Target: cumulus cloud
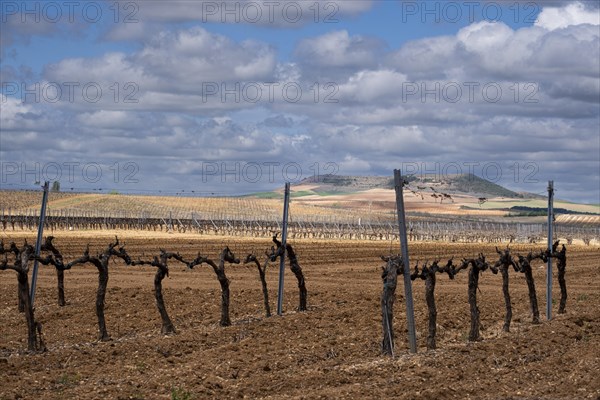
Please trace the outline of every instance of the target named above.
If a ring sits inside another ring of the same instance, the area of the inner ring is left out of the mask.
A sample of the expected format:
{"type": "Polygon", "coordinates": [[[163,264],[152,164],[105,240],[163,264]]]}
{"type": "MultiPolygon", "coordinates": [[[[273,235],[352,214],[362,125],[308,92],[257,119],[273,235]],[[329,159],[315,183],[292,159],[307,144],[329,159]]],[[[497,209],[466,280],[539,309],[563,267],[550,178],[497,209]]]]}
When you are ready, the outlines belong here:
{"type": "Polygon", "coordinates": [[[350,68],[361,68],[369,66],[375,66],[377,57],[382,50],[383,45],[379,40],[358,35],[350,36],[346,30],[335,31],[313,38],[301,40],[297,48],[295,54],[296,58],[308,66],[350,68]]]}
{"type": "Polygon", "coordinates": [[[375,4],[374,0],[283,0],[279,1],[233,0],[171,0],[167,2],[157,1],[149,1],[134,3],[137,9],[128,11],[133,12],[137,23],[119,24],[111,26],[109,30],[104,33],[104,39],[117,41],[124,40],[140,41],[153,33],[173,24],[184,24],[192,22],[198,24],[212,24],[257,26],[276,29],[290,29],[297,30],[311,24],[330,26],[369,11],[375,4]]]}
{"type": "MultiPolygon", "coordinates": [[[[290,59],[284,60],[269,43],[233,39],[210,31],[208,26],[167,27],[163,22],[189,21],[199,16],[185,15],[177,5],[150,20],[151,32],[148,24],[134,27],[140,37],[140,47],[132,51],[111,52],[95,57],[68,58],[46,66],[42,82],[96,82],[105,90],[100,101],[22,102],[15,97],[2,97],[0,154],[5,160],[33,157],[66,157],[73,161],[98,159],[99,155],[112,160],[137,160],[148,182],[168,170],[176,182],[198,179],[205,163],[299,162],[306,171],[312,163],[337,163],[340,173],[387,173],[401,162],[498,162],[505,171],[501,182],[518,189],[536,191],[532,182],[514,181],[510,165],[534,163],[538,182],[554,178],[558,185],[577,192],[573,176],[581,176],[579,186],[598,182],[598,177],[586,178],[598,164],[598,130],[600,95],[600,33],[591,8],[580,4],[564,4],[560,7],[544,8],[536,25],[516,29],[500,22],[476,22],[451,35],[424,38],[407,42],[392,51],[379,39],[332,26],[332,30],[299,40],[290,59]],[[256,87],[262,87],[262,97],[256,101],[249,99],[256,87]],[[134,93],[135,103],[123,102],[125,95],[134,93]],[[289,93],[282,95],[282,88],[288,84],[289,93]],[[301,97],[291,98],[300,87],[301,97]],[[233,92],[223,97],[222,89],[233,92]]],[[[345,2],[357,14],[367,9],[372,3],[345,2]]],[[[27,72],[3,69],[12,77],[27,72]]],[[[579,199],[591,199],[582,190],[579,199]]]]}
{"type": "MultiPolygon", "coordinates": [[[[275,82],[277,62],[274,49],[266,44],[253,41],[234,42],[225,36],[211,33],[200,27],[193,27],[188,29],[176,31],[161,31],[149,38],[141,49],[130,54],[120,53],[110,53],[94,58],[75,58],[63,60],[45,67],[44,76],[48,82],[76,82],[83,86],[90,83],[99,85],[103,93],[98,102],[85,101],[80,95],[79,101],[60,104],[69,107],[91,107],[119,109],[123,108],[152,110],[181,108],[187,110],[233,109],[253,106],[244,99],[254,96],[253,82],[275,82]],[[250,82],[251,87],[241,86],[250,82]],[[234,93],[227,97],[227,90],[234,93]]],[[[268,93],[264,94],[264,99],[268,102],[268,93]]]]}
{"type": "Polygon", "coordinates": [[[548,30],[562,29],[574,25],[588,24],[596,26],[600,25],[600,14],[597,9],[588,9],[582,2],[575,2],[563,8],[551,8],[549,7],[542,10],[537,19],[535,25],[548,30]]]}
{"type": "Polygon", "coordinates": [[[209,22],[254,24],[277,27],[298,27],[308,23],[328,23],[337,22],[340,18],[357,15],[369,10],[373,5],[373,0],[355,0],[351,1],[329,0],[284,0],[275,2],[248,0],[228,0],[222,1],[200,0],[184,1],[175,0],[167,2],[144,2],[139,5],[140,20],[177,22],[192,21],[205,23],[209,22]]]}

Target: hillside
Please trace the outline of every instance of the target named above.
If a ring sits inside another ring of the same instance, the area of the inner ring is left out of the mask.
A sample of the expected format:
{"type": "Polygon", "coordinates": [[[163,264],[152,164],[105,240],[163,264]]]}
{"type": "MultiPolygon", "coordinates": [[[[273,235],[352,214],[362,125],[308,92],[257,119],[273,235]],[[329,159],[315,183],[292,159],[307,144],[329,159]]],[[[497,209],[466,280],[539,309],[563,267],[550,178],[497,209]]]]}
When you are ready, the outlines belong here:
{"type": "MultiPolygon", "coordinates": [[[[192,215],[202,218],[220,219],[224,218],[272,220],[281,217],[283,188],[277,190],[235,197],[166,196],[51,192],[49,199],[48,210],[51,215],[125,216],[139,218],[188,218],[192,215]]],[[[547,201],[543,196],[518,193],[473,175],[459,175],[447,176],[442,180],[427,175],[408,177],[404,192],[406,210],[414,218],[453,218],[484,219],[525,218],[529,221],[542,222],[546,213],[547,201]]],[[[292,186],[292,217],[306,221],[319,221],[326,219],[357,221],[361,219],[386,221],[394,219],[395,199],[393,180],[389,177],[363,176],[335,176],[328,175],[315,179],[306,179],[292,186]]],[[[5,215],[18,214],[33,215],[40,211],[41,191],[12,191],[0,190],[0,208],[5,215]]],[[[571,223],[597,223],[600,216],[600,206],[573,203],[555,200],[556,217],[565,216],[559,220],[571,223]],[[577,214],[583,217],[575,218],[577,214]]]]}
{"type": "MultiPolygon", "coordinates": [[[[405,187],[404,194],[406,210],[414,215],[434,215],[448,217],[493,218],[512,217],[539,217],[545,209],[547,200],[544,196],[528,193],[518,193],[471,174],[447,175],[442,179],[434,175],[415,175],[404,178],[409,182],[405,187]]],[[[395,195],[393,179],[389,177],[359,176],[334,176],[328,175],[316,179],[312,177],[293,185],[291,194],[295,205],[312,205],[336,210],[341,209],[357,211],[370,214],[375,212],[392,213],[395,208],[395,195]]],[[[570,215],[575,214],[600,215],[600,207],[596,205],[576,204],[555,199],[557,214],[570,215]]],[[[272,192],[259,194],[261,197],[282,196],[282,189],[272,192]]],[[[585,220],[595,220],[591,217],[585,220]]]]}
{"type": "MultiPolygon", "coordinates": [[[[438,175],[414,175],[406,177],[409,182],[408,189],[413,191],[427,193],[442,192],[450,194],[466,194],[479,197],[493,198],[497,197],[512,198],[530,198],[529,194],[520,194],[472,174],[457,174],[455,175],[445,175],[442,180],[438,175]]],[[[317,194],[326,193],[350,193],[375,189],[394,189],[394,183],[393,178],[387,177],[365,176],[343,176],[328,175],[320,177],[313,177],[307,178],[295,185],[295,189],[304,186],[311,186],[313,192],[317,194]]]]}

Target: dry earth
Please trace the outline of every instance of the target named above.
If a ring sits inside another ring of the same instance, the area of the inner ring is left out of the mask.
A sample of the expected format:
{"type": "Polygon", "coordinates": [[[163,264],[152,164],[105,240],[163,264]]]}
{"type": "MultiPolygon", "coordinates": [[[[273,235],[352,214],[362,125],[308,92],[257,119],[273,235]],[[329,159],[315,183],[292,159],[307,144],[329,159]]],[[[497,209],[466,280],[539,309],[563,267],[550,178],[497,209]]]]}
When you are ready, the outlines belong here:
{"type": "MultiPolygon", "coordinates": [[[[463,272],[453,281],[439,275],[436,290],[438,309],[438,351],[425,350],[427,316],[423,281],[413,282],[419,347],[417,356],[408,353],[405,332],[403,289],[399,283],[395,308],[396,358],[380,357],[381,322],[380,303],[381,284],[379,255],[390,253],[389,244],[372,242],[303,241],[294,243],[307,279],[309,312],[296,313],[297,291],[294,276],[286,271],[284,316],[264,318],[258,274],[255,267],[226,266],[232,293],[231,315],[233,326],[219,327],[220,287],[213,272],[205,266],[191,271],[176,262],[171,263],[171,275],[163,282],[166,306],[179,333],[169,336],[160,335],[160,321],[153,297],[153,267],[127,267],[120,262],[112,263],[106,305],[107,325],[113,341],[96,342],[95,291],[98,277],[92,266],[77,266],[65,274],[67,307],[56,306],[55,276],[51,268],[41,267],[36,303],[36,318],[43,324],[47,353],[27,354],[25,319],[16,308],[16,279],[13,271],[0,271],[0,399],[29,398],[60,399],[279,398],[516,399],[600,399],[600,268],[598,247],[572,246],[568,248],[567,283],[569,291],[567,313],[532,326],[524,277],[513,272],[510,279],[514,318],[510,334],[501,332],[504,310],[500,277],[486,270],[481,277],[479,298],[484,340],[468,344],[469,308],[467,301],[467,275],[463,272]]],[[[151,258],[161,247],[191,258],[198,252],[216,257],[223,245],[229,245],[240,259],[253,250],[261,255],[270,244],[267,240],[169,235],[154,238],[133,235],[121,238],[133,258],[151,258]]],[[[493,245],[410,243],[412,261],[442,257],[474,257],[481,251],[495,259],[493,245]]],[[[111,238],[108,234],[58,232],[56,242],[68,261],[80,255],[89,241],[93,253],[105,247],[111,238]]],[[[544,308],[544,269],[538,262],[534,271],[542,315],[544,308]]],[[[267,273],[272,307],[275,307],[277,268],[272,265],[267,273]]],[[[25,235],[32,242],[34,235],[9,233],[2,238],[21,243],[25,235]]],[[[535,245],[513,246],[514,252],[526,252],[535,245]]],[[[554,287],[554,299],[558,300],[558,286],[554,287]]]]}

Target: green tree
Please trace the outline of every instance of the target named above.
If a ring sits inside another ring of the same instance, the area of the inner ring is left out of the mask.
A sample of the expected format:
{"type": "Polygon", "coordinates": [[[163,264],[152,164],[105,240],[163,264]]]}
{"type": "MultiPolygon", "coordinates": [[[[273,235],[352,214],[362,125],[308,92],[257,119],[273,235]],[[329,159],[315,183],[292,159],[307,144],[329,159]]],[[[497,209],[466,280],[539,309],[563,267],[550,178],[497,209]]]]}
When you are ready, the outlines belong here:
{"type": "Polygon", "coordinates": [[[58,181],[54,181],[52,185],[51,191],[54,192],[60,192],[60,182],[58,181]]]}

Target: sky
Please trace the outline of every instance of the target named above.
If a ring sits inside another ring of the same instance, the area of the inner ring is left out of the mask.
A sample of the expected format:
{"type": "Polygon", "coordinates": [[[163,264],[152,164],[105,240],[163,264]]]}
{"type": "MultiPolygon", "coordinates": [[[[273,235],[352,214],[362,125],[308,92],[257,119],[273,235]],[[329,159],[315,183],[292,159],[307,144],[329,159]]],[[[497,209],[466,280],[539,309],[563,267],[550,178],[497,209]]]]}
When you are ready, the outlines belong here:
{"type": "Polygon", "coordinates": [[[62,190],[209,195],[233,195],[271,190],[304,179],[335,175],[390,175],[396,167],[407,174],[444,176],[469,172],[514,190],[544,194],[549,180],[553,180],[557,199],[600,204],[600,13],[598,2],[544,1],[399,1],[392,0],[228,1],[1,1],[0,9],[0,189],[32,189],[44,181],[59,181],[62,190]]]}

